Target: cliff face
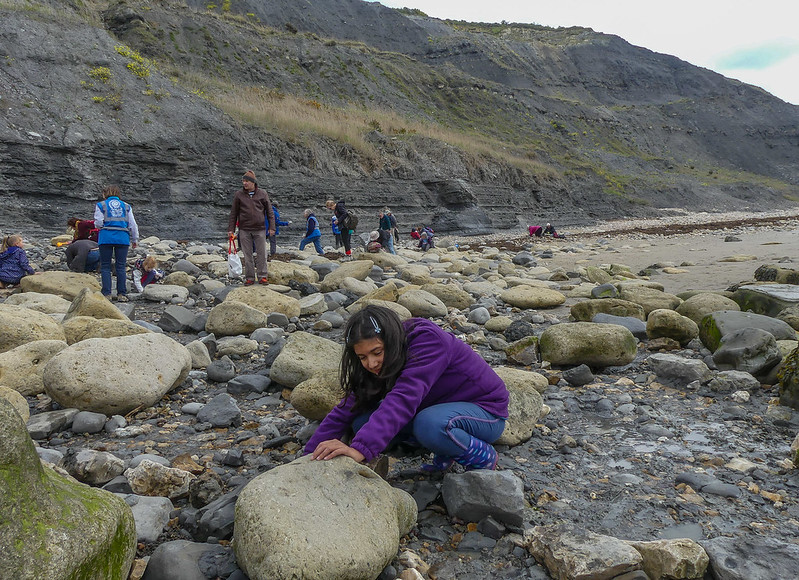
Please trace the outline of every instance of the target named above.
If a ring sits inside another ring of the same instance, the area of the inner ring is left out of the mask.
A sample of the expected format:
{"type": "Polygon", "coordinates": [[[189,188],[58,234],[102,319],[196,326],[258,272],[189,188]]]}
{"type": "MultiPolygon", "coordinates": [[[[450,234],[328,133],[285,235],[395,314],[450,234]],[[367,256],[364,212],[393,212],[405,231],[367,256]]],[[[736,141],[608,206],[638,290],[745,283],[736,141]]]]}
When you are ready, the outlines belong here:
{"type": "Polygon", "coordinates": [[[799,109],[755,88],[590,30],[443,22],[356,0],[229,2],[209,11],[207,2],[14,2],[0,3],[0,230],[5,231],[60,231],[68,216],[89,214],[103,184],[118,183],[133,206],[144,233],[176,238],[223,234],[230,197],[248,167],[281,203],[282,215],[297,219],[304,207],[321,207],[327,198],[344,198],[365,215],[364,230],[379,207],[390,206],[404,227],[426,222],[441,232],[484,233],[550,219],[566,225],[678,207],[700,210],[765,209],[794,205],[799,196],[799,109]],[[292,113],[278,120],[273,113],[292,104],[292,113]],[[328,130],[319,119],[339,123],[328,130]]]}

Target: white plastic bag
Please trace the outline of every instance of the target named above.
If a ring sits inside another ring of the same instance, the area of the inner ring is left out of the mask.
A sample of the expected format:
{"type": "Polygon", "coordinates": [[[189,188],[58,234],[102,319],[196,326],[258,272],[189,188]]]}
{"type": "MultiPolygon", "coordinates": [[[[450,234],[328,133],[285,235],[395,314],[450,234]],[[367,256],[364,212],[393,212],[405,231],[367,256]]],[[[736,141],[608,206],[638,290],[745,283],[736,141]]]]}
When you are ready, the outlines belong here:
{"type": "Polygon", "coordinates": [[[228,276],[231,278],[239,278],[242,274],[242,264],[237,252],[235,242],[232,238],[229,240],[228,261],[228,276]]]}

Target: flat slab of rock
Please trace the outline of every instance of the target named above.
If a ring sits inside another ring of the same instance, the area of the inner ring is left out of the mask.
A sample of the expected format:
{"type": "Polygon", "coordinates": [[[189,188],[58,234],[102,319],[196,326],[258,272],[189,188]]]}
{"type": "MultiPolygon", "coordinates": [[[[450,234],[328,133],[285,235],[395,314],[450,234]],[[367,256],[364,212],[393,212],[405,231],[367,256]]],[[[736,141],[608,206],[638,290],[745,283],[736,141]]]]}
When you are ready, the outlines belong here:
{"type": "Polygon", "coordinates": [[[25,276],[19,284],[23,292],[36,292],[46,294],[53,294],[72,301],[84,287],[94,291],[101,291],[100,283],[95,276],[91,274],[57,271],[40,272],[34,276],[25,276]]]}
{"type": "Polygon", "coordinates": [[[759,328],[771,333],[778,340],[796,340],[796,331],[786,322],[768,316],[747,312],[724,310],[710,313],[703,318],[700,325],[699,339],[709,350],[714,351],[718,348],[724,336],[745,328],[759,328]]]}
{"type": "Polygon", "coordinates": [[[586,530],[575,528],[567,524],[546,526],[538,526],[525,533],[524,539],[527,549],[537,560],[546,566],[553,578],[589,580],[610,580],[624,574],[642,568],[643,559],[640,553],[623,541],[614,537],[596,534],[586,530]]]}
{"type": "MultiPolygon", "coordinates": [[[[46,314],[19,306],[0,304],[0,354],[27,343],[39,340],[51,340],[64,341],[65,337],[61,326],[46,314]]],[[[27,276],[22,279],[29,278],[34,276],[27,276]]]]}
{"type": "Polygon", "coordinates": [[[799,286],[792,284],[764,284],[760,285],[747,285],[741,286],[733,293],[733,298],[740,306],[742,310],[773,317],[786,308],[799,305],[799,286]]]}

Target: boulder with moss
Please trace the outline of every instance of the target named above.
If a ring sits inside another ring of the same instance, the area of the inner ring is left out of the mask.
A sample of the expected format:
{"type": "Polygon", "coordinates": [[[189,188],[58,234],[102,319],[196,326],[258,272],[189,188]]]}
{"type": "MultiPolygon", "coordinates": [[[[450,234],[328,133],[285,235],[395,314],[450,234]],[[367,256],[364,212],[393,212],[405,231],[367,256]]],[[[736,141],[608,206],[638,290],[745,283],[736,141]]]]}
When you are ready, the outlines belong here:
{"type": "Polygon", "coordinates": [[[136,551],[136,528],[130,507],[121,499],[108,492],[90,487],[65,477],[42,465],[23,422],[10,403],[0,397],[0,509],[2,524],[0,528],[0,569],[4,578],[20,580],[63,579],[100,580],[126,580],[136,551]]]}

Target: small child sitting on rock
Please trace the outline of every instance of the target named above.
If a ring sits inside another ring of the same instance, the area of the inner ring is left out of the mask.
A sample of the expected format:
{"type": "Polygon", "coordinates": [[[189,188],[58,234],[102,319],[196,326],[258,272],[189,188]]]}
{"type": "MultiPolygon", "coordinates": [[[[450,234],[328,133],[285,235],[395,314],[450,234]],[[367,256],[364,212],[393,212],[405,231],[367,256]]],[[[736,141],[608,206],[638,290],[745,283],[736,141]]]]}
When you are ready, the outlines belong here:
{"type": "Polygon", "coordinates": [[[161,280],[164,276],[164,271],[157,269],[158,263],[155,257],[151,256],[147,256],[146,258],[137,260],[134,265],[133,276],[134,286],[139,293],[143,292],[143,288],[149,284],[161,280]]]}
{"type": "Polygon", "coordinates": [[[18,285],[22,277],[35,274],[34,269],[30,265],[26,253],[23,248],[24,244],[21,236],[17,235],[10,235],[3,238],[2,245],[0,248],[0,288],[12,287],[18,285]]]}
{"type": "Polygon", "coordinates": [[[504,383],[484,359],[468,345],[427,319],[412,318],[404,322],[390,309],[375,305],[368,305],[351,316],[344,330],[345,343],[339,380],[345,397],[325,418],[304,448],[318,461],[344,455],[360,462],[373,460],[389,446],[404,443],[431,450],[434,454],[432,463],[421,466],[424,471],[446,470],[456,462],[468,469],[495,469],[498,454],[492,445],[503,433],[508,415],[509,393],[504,383]]]}

